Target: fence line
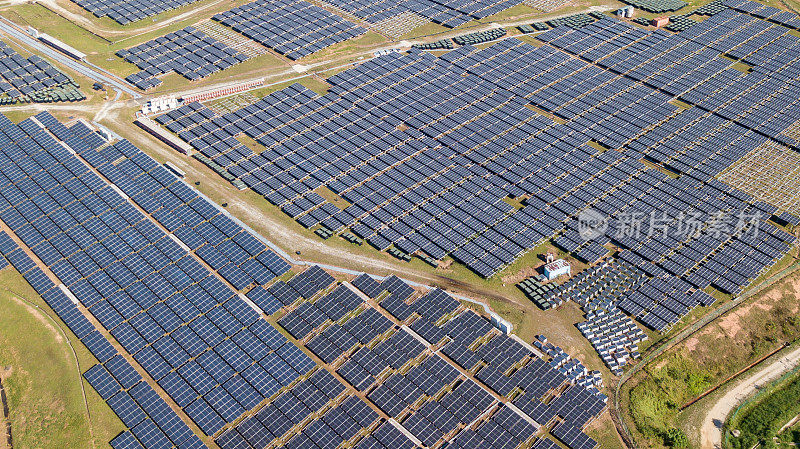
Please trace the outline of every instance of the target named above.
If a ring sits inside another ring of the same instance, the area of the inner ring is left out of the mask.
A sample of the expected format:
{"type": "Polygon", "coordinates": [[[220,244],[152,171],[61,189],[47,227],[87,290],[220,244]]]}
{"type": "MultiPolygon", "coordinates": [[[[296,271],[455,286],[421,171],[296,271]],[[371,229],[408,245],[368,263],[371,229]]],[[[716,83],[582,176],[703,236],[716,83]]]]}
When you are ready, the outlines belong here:
{"type": "Polygon", "coordinates": [[[2,422],[5,428],[5,434],[4,436],[6,441],[5,446],[6,449],[12,449],[13,445],[11,429],[11,424],[9,416],[9,410],[7,398],[6,393],[1,381],[0,382],[0,402],[2,405],[2,422]]]}
{"type": "MultiPolygon", "coordinates": [[[[725,422],[726,424],[732,422],[738,415],[742,409],[757,401],[767,394],[773,393],[776,387],[790,377],[800,373],[800,365],[799,365],[786,373],[778,379],[770,383],[768,387],[760,389],[757,393],[746,399],[726,418],[725,422]]],[[[723,444],[723,448],[729,447],[729,440],[732,435],[728,426],[724,426],[724,434],[722,440],[723,444]]]]}
{"type": "Polygon", "coordinates": [[[725,385],[729,382],[770,358],[779,352],[791,346],[791,342],[785,342],[779,346],[779,347],[756,360],[735,373],[727,377],[716,385],[708,389],[693,399],[689,401],[679,408],[681,412],[687,408],[725,385]]]}
{"type": "Polygon", "coordinates": [[[630,378],[655,359],[673,347],[698,331],[708,324],[739,305],[756,294],[773,285],[800,268],[800,262],[796,262],[771,276],[739,296],[724,304],[687,327],[670,339],[665,341],[646,355],[630,370],[625,372],[618,381],[614,393],[614,409],[612,415],[612,419],[617,427],[618,432],[628,448],[633,449],[637,447],[632,434],[624,419],[620,406],[620,392],[622,387],[630,378]]]}

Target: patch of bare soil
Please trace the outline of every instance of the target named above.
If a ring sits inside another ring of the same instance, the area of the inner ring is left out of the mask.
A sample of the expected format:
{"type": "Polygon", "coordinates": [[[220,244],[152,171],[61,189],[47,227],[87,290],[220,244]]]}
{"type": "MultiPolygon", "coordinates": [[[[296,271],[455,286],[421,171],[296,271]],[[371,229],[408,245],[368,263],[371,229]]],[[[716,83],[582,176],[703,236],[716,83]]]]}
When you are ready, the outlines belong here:
{"type": "Polygon", "coordinates": [[[532,277],[538,274],[537,268],[529,266],[523,268],[515,274],[511,274],[503,277],[502,282],[507,285],[512,284],[517,284],[527,278],[532,277]]]}
{"type": "Polygon", "coordinates": [[[741,306],[734,311],[719,319],[717,323],[727,336],[734,339],[742,329],[743,320],[755,309],[760,309],[763,311],[767,311],[771,310],[775,307],[775,303],[779,302],[783,296],[779,289],[772,289],[766,293],[756,301],[747,305],[741,306]]]}

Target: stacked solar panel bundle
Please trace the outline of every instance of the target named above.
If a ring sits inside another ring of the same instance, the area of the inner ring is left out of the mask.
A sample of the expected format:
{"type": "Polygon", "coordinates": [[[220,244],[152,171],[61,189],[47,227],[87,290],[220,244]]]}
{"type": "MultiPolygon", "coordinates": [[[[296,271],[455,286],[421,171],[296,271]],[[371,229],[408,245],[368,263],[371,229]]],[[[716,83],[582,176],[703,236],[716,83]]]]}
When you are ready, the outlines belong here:
{"type": "Polygon", "coordinates": [[[216,15],[213,19],[293,60],[299,59],[335,44],[363,34],[366,30],[333,14],[326,10],[302,0],[258,0],[216,15]]]}
{"type": "Polygon", "coordinates": [[[183,29],[130,48],[117,51],[117,55],[126,61],[134,64],[142,71],[128,76],[126,80],[143,90],[158,86],[161,82],[157,77],[173,71],[192,81],[200,79],[244,61],[250,57],[212,38],[190,26],[183,29]]]}
{"type": "Polygon", "coordinates": [[[108,17],[120,24],[125,25],[150,17],[155,16],[163,12],[182,7],[189,4],[193,3],[198,0],[160,0],[156,2],[146,0],[72,0],[77,4],[93,14],[97,17],[108,17]]]}
{"type": "Polygon", "coordinates": [[[635,323],[632,319],[624,314],[618,308],[613,308],[608,311],[603,310],[586,313],[586,320],[575,325],[588,340],[614,374],[618,375],[622,374],[622,367],[633,359],[638,358],[638,345],[647,339],[646,335],[635,323]]]}
{"type": "Polygon", "coordinates": [[[454,37],[453,40],[457,45],[474,45],[498,39],[506,35],[506,30],[502,28],[498,29],[494,29],[486,31],[468,34],[454,37]]]}
{"type": "Polygon", "coordinates": [[[35,54],[25,58],[4,42],[0,40],[0,94],[6,96],[0,98],[0,104],[19,101],[49,102],[56,101],[72,101],[81,100],[85,98],[77,89],[77,85],[72,79],[35,54]]]}
{"type": "Polygon", "coordinates": [[[542,22],[534,22],[534,23],[522,25],[517,28],[523,33],[526,34],[542,31],[547,31],[550,27],[546,23],[542,22]]]}
{"type": "Polygon", "coordinates": [[[670,21],[668,25],[664,27],[666,30],[674,32],[679,32],[683,31],[696,24],[698,22],[684,15],[670,16],[670,21]]]}
{"type": "Polygon", "coordinates": [[[448,39],[444,39],[436,41],[422,44],[414,44],[411,48],[416,48],[422,50],[432,50],[451,49],[453,48],[453,44],[452,40],[448,39]]]}
{"type": "Polygon", "coordinates": [[[538,335],[533,342],[535,347],[541,350],[550,358],[549,365],[567,377],[571,383],[579,385],[585,388],[590,392],[596,394],[600,394],[599,388],[602,388],[602,377],[600,371],[589,371],[583,363],[567,354],[563,349],[548,342],[544,335],[538,335]]]}
{"type": "Polygon", "coordinates": [[[539,307],[543,310],[547,310],[559,306],[565,301],[555,290],[558,285],[553,282],[542,284],[536,277],[531,277],[525,279],[517,285],[523,293],[539,307]]]}

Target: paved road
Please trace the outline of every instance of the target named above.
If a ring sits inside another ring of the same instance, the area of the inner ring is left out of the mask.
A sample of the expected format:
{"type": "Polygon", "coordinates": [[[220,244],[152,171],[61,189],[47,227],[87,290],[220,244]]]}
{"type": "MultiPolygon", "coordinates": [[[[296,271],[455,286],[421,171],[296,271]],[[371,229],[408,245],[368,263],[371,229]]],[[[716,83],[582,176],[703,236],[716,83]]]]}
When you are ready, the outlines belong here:
{"type": "Polygon", "coordinates": [[[129,94],[135,98],[141,97],[134,87],[126,82],[112,76],[96,65],[77,61],[50,47],[16,27],[14,24],[4,17],[0,16],[0,33],[6,34],[30,47],[34,48],[49,58],[95,81],[112,86],[115,90],[124,92],[129,94]]]}
{"type": "Polygon", "coordinates": [[[701,429],[701,449],[712,449],[721,448],[722,436],[722,431],[721,427],[729,415],[742,401],[756,393],[759,389],[784,375],[800,363],[800,348],[797,348],[739,383],[722,397],[711,409],[704,420],[701,429]]]}

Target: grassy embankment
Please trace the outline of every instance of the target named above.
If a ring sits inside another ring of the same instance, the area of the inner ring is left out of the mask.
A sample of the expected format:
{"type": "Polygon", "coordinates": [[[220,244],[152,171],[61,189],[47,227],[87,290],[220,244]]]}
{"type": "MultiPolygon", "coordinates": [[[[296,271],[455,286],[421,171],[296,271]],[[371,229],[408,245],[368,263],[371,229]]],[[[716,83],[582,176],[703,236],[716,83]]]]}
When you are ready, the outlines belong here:
{"type": "Polygon", "coordinates": [[[88,351],[21,276],[10,267],[0,271],[0,341],[0,376],[8,398],[14,449],[83,449],[107,447],[108,441],[125,428],[118,418],[80,374],[97,362],[88,351]],[[83,394],[82,387],[85,388],[86,402],[83,394]]]}

